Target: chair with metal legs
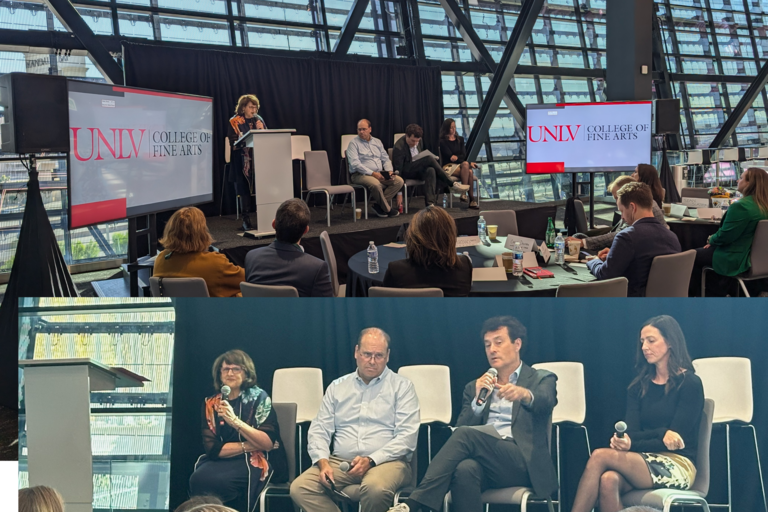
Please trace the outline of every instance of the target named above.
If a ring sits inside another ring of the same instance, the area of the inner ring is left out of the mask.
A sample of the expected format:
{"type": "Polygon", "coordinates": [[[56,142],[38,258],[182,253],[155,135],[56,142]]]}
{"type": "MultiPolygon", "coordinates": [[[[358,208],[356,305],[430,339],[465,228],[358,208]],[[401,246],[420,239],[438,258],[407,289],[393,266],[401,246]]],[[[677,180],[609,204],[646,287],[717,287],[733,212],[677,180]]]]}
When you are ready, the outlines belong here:
{"type": "MultiPolygon", "coordinates": [[[[556,454],[557,465],[556,466],[558,481],[561,482],[561,464],[560,431],[561,426],[574,425],[584,430],[587,452],[587,456],[591,456],[591,451],[587,428],[583,423],[586,416],[586,400],[583,364],[578,362],[548,362],[535,364],[532,368],[547,370],[557,375],[557,392],[558,402],[553,411],[552,421],[555,428],[556,454]]],[[[558,509],[562,510],[561,490],[558,486],[558,509]]]]}
{"type": "Polygon", "coordinates": [[[431,426],[435,424],[449,426],[452,415],[450,376],[450,370],[448,366],[440,365],[415,365],[399,367],[398,374],[410,380],[414,385],[420,406],[420,423],[427,426],[428,452],[428,459],[431,463],[432,455],[431,426]]]}
{"type": "MultiPolygon", "coordinates": [[[[330,169],[326,151],[307,151],[305,154],[305,160],[307,175],[307,201],[309,200],[309,196],[314,193],[325,193],[327,201],[326,205],[327,213],[327,224],[330,228],[330,219],[331,203],[335,195],[340,194],[351,194],[353,204],[356,204],[355,195],[355,189],[347,185],[332,185],[330,179],[330,169]]],[[[356,222],[356,213],[353,208],[352,214],[353,222],[356,222]]]]}
{"type": "Polygon", "coordinates": [[[716,357],[697,359],[693,361],[693,366],[703,385],[705,397],[714,400],[715,406],[713,423],[725,424],[726,436],[727,480],[728,510],[731,511],[733,506],[732,498],[733,488],[731,470],[731,452],[730,431],[732,426],[752,429],[756,455],[758,475],[763,501],[764,510],[768,512],[768,503],[763,476],[755,427],[751,423],[753,415],[753,396],[751,366],[751,359],[738,357],[716,357]]]}
{"type": "Polygon", "coordinates": [[[272,392],[272,403],[295,403],[297,407],[296,417],[297,433],[297,440],[298,468],[296,474],[303,473],[302,461],[303,445],[301,424],[312,421],[316,417],[322,402],[323,390],[322,369],[316,368],[296,367],[298,368],[285,368],[276,370],[273,375],[272,392]]]}

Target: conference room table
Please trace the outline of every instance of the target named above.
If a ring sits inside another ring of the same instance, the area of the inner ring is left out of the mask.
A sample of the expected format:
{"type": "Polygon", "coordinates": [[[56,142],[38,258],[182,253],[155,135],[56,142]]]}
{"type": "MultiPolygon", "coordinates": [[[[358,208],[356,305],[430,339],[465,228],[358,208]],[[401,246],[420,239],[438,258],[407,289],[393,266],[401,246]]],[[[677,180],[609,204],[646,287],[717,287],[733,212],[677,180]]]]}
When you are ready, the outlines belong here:
{"type": "MultiPolygon", "coordinates": [[[[469,296],[513,296],[518,297],[555,296],[559,285],[590,282],[595,280],[584,264],[570,263],[567,268],[551,263],[545,268],[554,274],[554,278],[534,279],[525,275],[517,277],[507,273],[507,281],[473,281],[469,296]]],[[[352,256],[348,262],[346,297],[367,297],[370,286],[382,286],[385,274],[390,262],[407,258],[405,247],[378,246],[379,272],[375,274],[368,273],[367,251],[363,250],[352,256]]],[[[506,237],[497,237],[496,241],[486,245],[457,248],[457,252],[469,254],[473,267],[492,267],[497,255],[510,251],[505,246],[506,237]]]]}
{"type": "MultiPolygon", "coordinates": [[[[704,247],[706,245],[708,237],[717,232],[720,226],[720,220],[685,218],[685,220],[672,217],[665,216],[665,219],[671,231],[678,237],[682,251],[704,247]]],[[[613,226],[620,220],[620,212],[614,212],[613,226]]]]}

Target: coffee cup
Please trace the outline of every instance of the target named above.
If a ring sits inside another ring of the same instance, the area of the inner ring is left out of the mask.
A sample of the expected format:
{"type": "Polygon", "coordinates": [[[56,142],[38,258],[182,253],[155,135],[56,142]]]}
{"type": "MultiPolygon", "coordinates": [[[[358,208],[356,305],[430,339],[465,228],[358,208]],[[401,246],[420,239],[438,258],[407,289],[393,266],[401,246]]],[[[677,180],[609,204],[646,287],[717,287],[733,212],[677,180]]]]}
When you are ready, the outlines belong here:
{"type": "Polygon", "coordinates": [[[663,211],[666,216],[670,215],[671,211],[671,204],[669,203],[663,203],[663,211]]]}
{"type": "Polygon", "coordinates": [[[488,235],[490,240],[496,240],[497,236],[498,229],[498,225],[488,225],[487,228],[488,235]]]}
{"type": "Polygon", "coordinates": [[[512,252],[506,252],[502,254],[502,263],[504,267],[506,273],[513,273],[514,255],[512,252]]]}
{"type": "Polygon", "coordinates": [[[357,207],[355,211],[356,215],[356,219],[361,219],[362,215],[362,209],[358,208],[357,207]]]}
{"type": "Polygon", "coordinates": [[[578,256],[580,252],[582,245],[582,244],[581,240],[569,240],[568,243],[568,247],[570,256],[578,256]]]}

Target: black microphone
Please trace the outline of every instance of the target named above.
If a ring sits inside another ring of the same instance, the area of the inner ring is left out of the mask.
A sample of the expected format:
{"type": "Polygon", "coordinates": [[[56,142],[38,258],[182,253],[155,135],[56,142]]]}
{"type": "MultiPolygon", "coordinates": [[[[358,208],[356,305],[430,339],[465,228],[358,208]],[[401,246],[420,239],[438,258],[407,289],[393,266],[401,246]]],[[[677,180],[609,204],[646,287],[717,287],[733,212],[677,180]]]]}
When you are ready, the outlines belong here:
{"type": "MultiPolygon", "coordinates": [[[[227,385],[223,385],[220,390],[222,396],[221,400],[223,401],[227,401],[230,393],[231,392],[231,388],[227,385]]],[[[225,423],[223,419],[220,420],[220,424],[222,427],[225,423]]]]}
{"type": "MultiPolygon", "coordinates": [[[[476,402],[476,405],[480,406],[484,405],[487,400],[488,395],[492,390],[486,388],[481,389],[476,402]]],[[[498,374],[497,370],[495,368],[491,368],[485,373],[491,377],[496,378],[498,374]]]]}
{"type": "Polygon", "coordinates": [[[620,421],[615,424],[615,426],[616,436],[619,438],[623,438],[625,433],[627,429],[627,425],[624,421],[620,421]]]}

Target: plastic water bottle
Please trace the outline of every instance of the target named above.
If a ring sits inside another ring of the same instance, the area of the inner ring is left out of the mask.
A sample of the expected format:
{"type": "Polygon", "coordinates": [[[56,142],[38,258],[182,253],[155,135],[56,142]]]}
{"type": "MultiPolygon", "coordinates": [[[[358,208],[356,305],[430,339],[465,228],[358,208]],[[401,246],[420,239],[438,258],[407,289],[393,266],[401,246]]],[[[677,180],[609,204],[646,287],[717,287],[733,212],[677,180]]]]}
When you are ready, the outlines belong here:
{"type": "Polygon", "coordinates": [[[443,195],[443,209],[447,209],[447,195],[445,192],[443,195]]]}
{"type": "Polygon", "coordinates": [[[481,217],[480,215],[478,222],[478,235],[480,239],[481,242],[485,243],[486,239],[486,222],[482,215],[481,217]]]}
{"type": "Polygon", "coordinates": [[[563,265],[564,261],[565,241],[561,233],[558,233],[556,238],[554,242],[555,250],[555,263],[559,265],[563,265]]]}
{"type": "Polygon", "coordinates": [[[378,255],[378,251],[373,241],[369,241],[369,246],[367,250],[368,266],[368,273],[375,274],[379,273],[378,255]]]}
{"type": "Polygon", "coordinates": [[[513,254],[513,276],[520,277],[523,273],[523,256],[522,247],[519,241],[516,241],[514,245],[513,254]]]}

